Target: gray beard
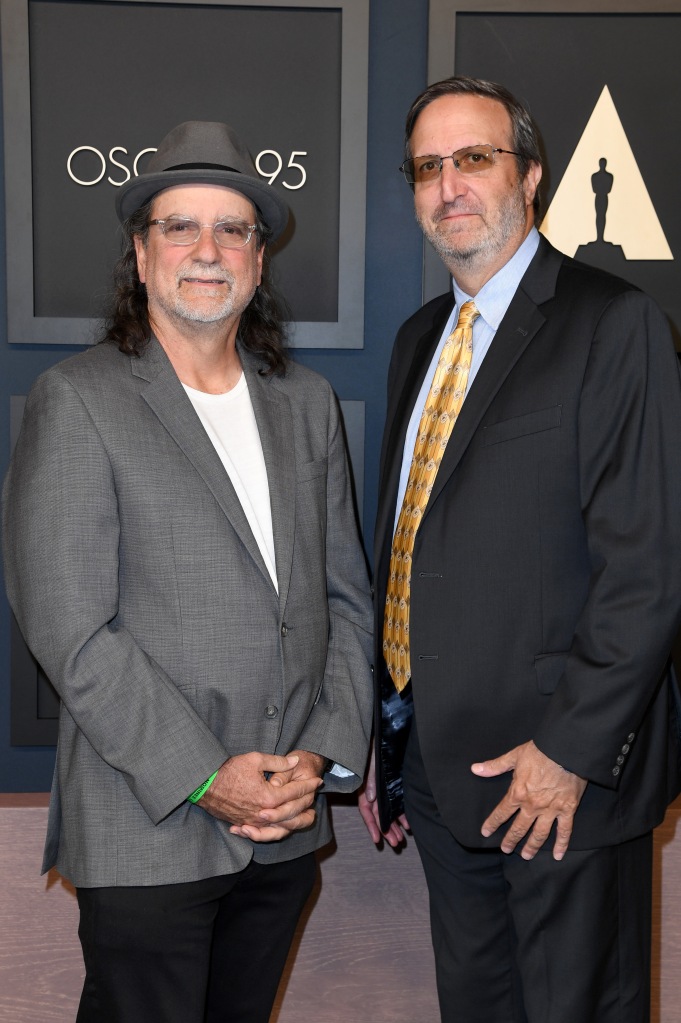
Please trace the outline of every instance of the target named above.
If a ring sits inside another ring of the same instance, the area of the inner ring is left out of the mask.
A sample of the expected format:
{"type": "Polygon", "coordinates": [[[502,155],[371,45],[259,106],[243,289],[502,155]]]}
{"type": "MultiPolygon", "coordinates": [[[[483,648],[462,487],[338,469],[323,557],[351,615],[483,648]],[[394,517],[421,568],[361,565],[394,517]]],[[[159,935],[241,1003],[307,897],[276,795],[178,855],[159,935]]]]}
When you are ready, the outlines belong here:
{"type": "Polygon", "coordinates": [[[473,268],[479,255],[483,251],[491,255],[491,248],[480,245],[466,249],[453,249],[441,235],[434,234],[427,234],[428,239],[444,263],[451,272],[455,269],[466,270],[473,268]]]}
{"type": "MultiPolygon", "coordinates": [[[[450,271],[459,270],[468,271],[475,268],[480,261],[485,262],[494,257],[505,248],[515,233],[523,230],[525,225],[525,202],[523,182],[519,180],[517,189],[506,198],[500,207],[498,221],[478,242],[470,245],[466,248],[456,246],[456,240],[439,234],[437,230],[437,224],[425,224],[417,215],[417,219],[425,235],[450,271]]],[[[444,216],[450,207],[456,208],[456,203],[441,206],[435,213],[444,216]]]]}
{"type": "MultiPolygon", "coordinates": [[[[237,280],[232,273],[223,269],[220,273],[220,277],[227,280],[230,290],[221,302],[209,308],[199,308],[191,302],[185,302],[178,292],[172,305],[164,307],[165,313],[177,323],[188,324],[216,324],[242,313],[252,299],[253,293],[248,297],[248,301],[244,303],[238,309],[234,289],[237,280]]],[[[197,264],[197,273],[208,270],[197,264]]],[[[186,272],[183,268],[178,272],[178,276],[183,276],[186,272]]]]}
{"type": "Polygon", "coordinates": [[[167,310],[168,314],[178,321],[201,324],[208,324],[220,322],[231,317],[234,312],[234,303],[230,294],[220,305],[209,311],[205,310],[200,310],[180,299],[176,301],[172,309],[167,310]]]}

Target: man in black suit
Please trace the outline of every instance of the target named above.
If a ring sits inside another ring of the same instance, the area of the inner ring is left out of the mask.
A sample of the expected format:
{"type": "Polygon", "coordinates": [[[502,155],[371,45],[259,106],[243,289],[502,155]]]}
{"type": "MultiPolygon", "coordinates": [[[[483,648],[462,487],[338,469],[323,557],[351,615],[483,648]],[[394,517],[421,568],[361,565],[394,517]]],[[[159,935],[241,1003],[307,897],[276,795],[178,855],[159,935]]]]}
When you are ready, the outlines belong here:
{"type": "Polygon", "coordinates": [[[564,257],[536,232],[541,161],[535,125],[523,107],[501,86],[459,76],[431,86],[415,101],[407,117],[405,175],[413,190],[417,220],[453,276],[453,292],[429,302],[401,327],[391,360],[376,536],[377,656],[376,764],[371,767],[359,806],[373,839],[397,845],[411,824],[429,887],[439,998],[444,1023],[642,1023],[649,1018],[652,831],[679,790],[679,718],[669,654],[681,615],[681,390],[678,365],[665,318],[649,298],[624,281],[564,257]]]}

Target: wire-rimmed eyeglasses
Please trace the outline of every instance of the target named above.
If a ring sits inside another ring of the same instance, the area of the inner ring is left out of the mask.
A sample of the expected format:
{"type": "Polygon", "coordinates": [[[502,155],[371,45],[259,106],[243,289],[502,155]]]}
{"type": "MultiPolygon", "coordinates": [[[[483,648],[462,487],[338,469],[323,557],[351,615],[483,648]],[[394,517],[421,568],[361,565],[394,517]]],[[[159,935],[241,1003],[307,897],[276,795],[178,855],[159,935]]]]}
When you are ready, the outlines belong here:
{"type": "Polygon", "coordinates": [[[502,153],[518,156],[522,154],[484,144],[462,148],[447,156],[442,156],[431,154],[419,156],[405,160],[399,168],[410,185],[427,183],[436,180],[440,177],[444,161],[451,159],[456,169],[464,175],[471,175],[478,174],[492,168],[495,161],[495,154],[502,153]]]}
{"type": "Polygon", "coordinates": [[[199,239],[203,228],[208,228],[212,231],[214,239],[220,247],[228,249],[241,248],[248,244],[257,226],[250,225],[242,221],[228,219],[219,221],[214,224],[200,224],[193,219],[175,216],[164,219],[149,220],[149,226],[155,225],[160,227],[166,239],[174,245],[187,246],[196,243],[199,239]]]}

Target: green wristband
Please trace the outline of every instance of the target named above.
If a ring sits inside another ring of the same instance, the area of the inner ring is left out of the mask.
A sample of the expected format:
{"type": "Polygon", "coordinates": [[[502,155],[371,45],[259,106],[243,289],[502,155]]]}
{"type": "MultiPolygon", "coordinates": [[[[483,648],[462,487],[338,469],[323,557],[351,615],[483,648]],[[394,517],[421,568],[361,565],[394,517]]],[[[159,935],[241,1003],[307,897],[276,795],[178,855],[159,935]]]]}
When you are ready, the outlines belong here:
{"type": "Polygon", "coordinates": [[[216,771],[201,785],[190,795],[189,795],[187,800],[195,804],[200,800],[209,788],[217,776],[218,771],[216,771]]]}

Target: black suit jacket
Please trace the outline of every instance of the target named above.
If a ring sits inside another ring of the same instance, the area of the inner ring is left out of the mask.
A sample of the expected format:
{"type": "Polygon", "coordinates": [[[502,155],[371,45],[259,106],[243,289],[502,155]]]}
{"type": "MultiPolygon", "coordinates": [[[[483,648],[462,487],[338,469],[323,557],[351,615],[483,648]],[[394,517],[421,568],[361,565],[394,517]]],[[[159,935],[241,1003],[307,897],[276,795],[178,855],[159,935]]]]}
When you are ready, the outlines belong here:
{"type": "MultiPolygon", "coordinates": [[[[576,816],[571,848],[590,848],[624,841],[657,825],[680,786],[677,698],[667,658],[681,617],[681,388],[678,365],[666,320],[652,300],[626,282],[563,256],[542,239],[470,390],[451,437],[416,538],[412,567],[410,632],[413,698],[423,759],[436,801],[447,825],[462,843],[473,846],[498,845],[501,838],[482,839],[481,822],[506,792],[510,778],[481,779],[471,774],[470,763],[495,757],[532,738],[548,757],[590,781],[576,816]]],[[[389,374],[388,412],[382,453],[376,545],[377,645],[380,652],[387,572],[405,430],[420,386],[453,302],[451,293],[431,301],[403,325],[397,337],[389,374]]],[[[380,670],[376,713],[379,799],[384,827],[401,810],[399,768],[410,695],[401,700],[380,670]]]]}

